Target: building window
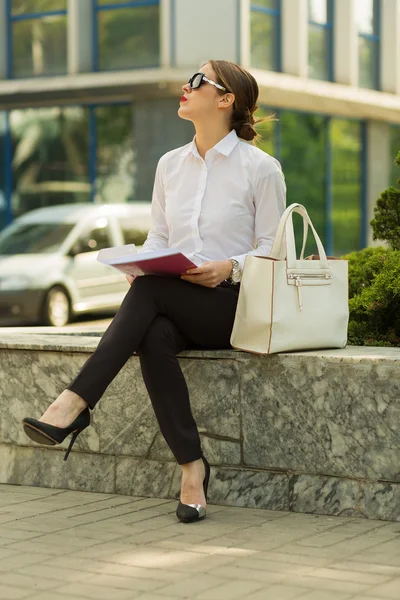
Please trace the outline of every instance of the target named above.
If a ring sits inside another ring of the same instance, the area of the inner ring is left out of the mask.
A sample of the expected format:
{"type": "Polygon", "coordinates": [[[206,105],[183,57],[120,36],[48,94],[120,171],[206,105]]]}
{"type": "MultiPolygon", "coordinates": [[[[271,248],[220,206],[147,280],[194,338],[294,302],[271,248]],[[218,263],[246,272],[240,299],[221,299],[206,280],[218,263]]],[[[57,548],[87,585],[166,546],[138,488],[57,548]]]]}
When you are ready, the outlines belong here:
{"type": "MultiPolygon", "coordinates": [[[[364,244],[366,231],[364,231],[365,217],[363,197],[365,193],[363,163],[364,149],[363,122],[286,110],[272,111],[277,115],[278,121],[264,124],[257,128],[263,139],[260,144],[261,149],[274,156],[281,162],[287,186],[288,197],[306,206],[328,254],[338,256],[362,248],[364,244]]],[[[302,241],[302,225],[300,219],[294,219],[298,252],[300,252],[302,241]]],[[[315,253],[317,248],[310,233],[305,254],[315,253]]],[[[256,114],[261,117],[272,112],[264,107],[256,114]]]]}
{"type": "Polygon", "coordinates": [[[251,3],[251,16],[250,20],[251,26],[251,63],[252,67],[274,71],[281,71],[280,45],[281,35],[280,36],[281,24],[280,0],[253,0],[251,3]]]}
{"type": "Polygon", "coordinates": [[[335,256],[340,256],[352,251],[361,249],[364,245],[365,232],[363,230],[364,217],[363,210],[365,210],[363,199],[363,179],[365,175],[363,171],[363,125],[361,121],[332,118],[330,131],[331,179],[331,190],[332,248],[335,256]]]}
{"type": "Polygon", "coordinates": [[[379,69],[380,47],[380,0],[364,0],[356,3],[356,15],[358,28],[359,42],[359,85],[366,88],[379,89],[379,69]]]}
{"type": "Polygon", "coordinates": [[[112,70],[138,68],[150,68],[160,66],[160,13],[159,0],[133,0],[129,1],[107,0],[94,0],[94,16],[95,20],[94,29],[94,70],[112,70]]]}
{"type": "MultiPolygon", "coordinates": [[[[88,202],[108,203],[133,201],[135,178],[133,136],[133,110],[130,104],[58,107],[16,110],[10,112],[10,126],[13,145],[12,168],[11,178],[13,182],[12,199],[12,212],[15,217],[33,209],[65,203],[88,202]]],[[[2,153],[0,128],[0,159],[2,153]]],[[[2,179],[0,174],[0,191],[2,187],[2,179]]]]}
{"type": "Polygon", "coordinates": [[[90,200],[89,163],[89,109],[81,107],[50,107],[11,110],[9,118],[12,141],[12,181],[13,187],[11,197],[12,215],[16,217],[32,209],[66,203],[86,202],[90,200]]]}
{"type": "Polygon", "coordinates": [[[61,75],[67,73],[67,0],[7,0],[9,31],[8,60],[8,76],[11,78],[39,76],[61,75]]]}
{"type": "Polygon", "coordinates": [[[332,0],[308,0],[309,16],[309,25],[308,29],[309,33],[308,42],[308,57],[309,77],[315,79],[332,81],[333,77],[333,4],[332,0]]]}

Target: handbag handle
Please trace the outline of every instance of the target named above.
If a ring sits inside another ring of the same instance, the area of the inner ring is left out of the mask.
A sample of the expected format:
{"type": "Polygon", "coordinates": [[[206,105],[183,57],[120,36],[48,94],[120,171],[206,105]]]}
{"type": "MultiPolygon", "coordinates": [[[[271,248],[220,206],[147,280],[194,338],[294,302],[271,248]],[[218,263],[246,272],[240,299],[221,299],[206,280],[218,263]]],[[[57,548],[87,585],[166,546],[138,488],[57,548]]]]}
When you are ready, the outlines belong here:
{"type": "Polygon", "coordinates": [[[271,257],[283,260],[286,258],[288,264],[288,268],[296,268],[296,250],[292,216],[294,212],[298,213],[303,219],[303,245],[300,259],[303,259],[308,233],[308,226],[310,226],[315,239],[319,254],[322,268],[329,268],[325,251],[322,243],[318,235],[304,206],[293,202],[284,212],[279,223],[278,227],[270,255],[271,257]],[[286,242],[284,245],[284,234],[286,237],[286,242]]]}
{"type": "MultiPolygon", "coordinates": [[[[272,257],[282,260],[286,260],[286,244],[284,243],[285,235],[285,225],[288,218],[289,214],[295,207],[301,209],[306,213],[307,212],[304,206],[296,203],[294,203],[285,209],[285,210],[279,222],[270,255],[272,257]]],[[[300,258],[303,259],[308,233],[308,222],[303,218],[303,244],[300,258]]],[[[295,211],[298,212],[302,215],[301,211],[295,211]]]]}

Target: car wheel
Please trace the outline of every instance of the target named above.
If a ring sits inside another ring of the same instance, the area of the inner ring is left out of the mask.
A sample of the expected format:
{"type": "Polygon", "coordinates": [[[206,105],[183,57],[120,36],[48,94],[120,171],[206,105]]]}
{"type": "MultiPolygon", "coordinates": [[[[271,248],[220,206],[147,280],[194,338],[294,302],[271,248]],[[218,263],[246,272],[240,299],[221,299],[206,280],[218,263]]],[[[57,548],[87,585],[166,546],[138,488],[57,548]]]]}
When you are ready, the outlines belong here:
{"type": "Polygon", "coordinates": [[[66,325],[69,321],[71,316],[71,310],[69,298],[64,288],[60,286],[55,286],[49,290],[44,301],[43,314],[43,322],[47,325],[59,327],[66,325]]]}

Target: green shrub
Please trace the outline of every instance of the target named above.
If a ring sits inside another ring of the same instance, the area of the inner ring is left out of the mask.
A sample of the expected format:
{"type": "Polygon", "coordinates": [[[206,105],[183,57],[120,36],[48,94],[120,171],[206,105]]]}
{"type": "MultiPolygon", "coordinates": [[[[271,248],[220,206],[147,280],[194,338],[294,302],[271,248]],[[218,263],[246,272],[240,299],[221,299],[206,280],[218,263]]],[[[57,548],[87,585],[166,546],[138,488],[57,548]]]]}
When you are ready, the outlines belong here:
{"type": "Polygon", "coordinates": [[[349,259],[350,300],[349,304],[350,310],[349,333],[348,338],[349,344],[360,345],[387,346],[400,346],[400,251],[381,248],[368,248],[358,252],[351,253],[343,258],[349,259]]]}
{"type": "Polygon", "coordinates": [[[343,258],[349,261],[349,297],[350,299],[362,291],[362,289],[370,285],[381,268],[382,260],[388,252],[389,250],[382,247],[369,247],[360,251],[356,251],[344,256],[343,258]]]}
{"type": "MultiPolygon", "coordinates": [[[[400,190],[392,185],[382,193],[378,200],[374,210],[375,216],[371,223],[373,231],[373,240],[385,240],[394,250],[400,250],[400,190]]],[[[396,158],[395,162],[400,168],[400,151],[396,158]]]]}

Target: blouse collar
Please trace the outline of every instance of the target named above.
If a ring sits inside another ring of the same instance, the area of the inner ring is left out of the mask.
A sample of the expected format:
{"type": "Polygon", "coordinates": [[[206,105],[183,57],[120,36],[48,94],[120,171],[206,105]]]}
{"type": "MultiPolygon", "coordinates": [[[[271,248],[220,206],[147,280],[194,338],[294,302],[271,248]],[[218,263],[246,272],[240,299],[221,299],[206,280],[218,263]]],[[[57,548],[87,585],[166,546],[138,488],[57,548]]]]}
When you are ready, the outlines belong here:
{"type": "MultiPolygon", "coordinates": [[[[213,151],[224,155],[229,156],[238,143],[239,139],[235,130],[233,128],[229,133],[217,143],[214,147],[210,149],[207,153],[213,151]]],[[[192,153],[195,157],[200,157],[195,140],[195,135],[192,141],[186,148],[184,152],[185,155],[192,153]]]]}

